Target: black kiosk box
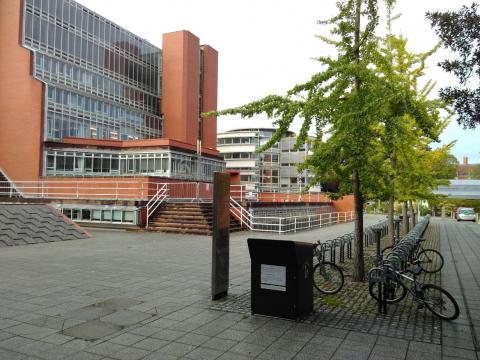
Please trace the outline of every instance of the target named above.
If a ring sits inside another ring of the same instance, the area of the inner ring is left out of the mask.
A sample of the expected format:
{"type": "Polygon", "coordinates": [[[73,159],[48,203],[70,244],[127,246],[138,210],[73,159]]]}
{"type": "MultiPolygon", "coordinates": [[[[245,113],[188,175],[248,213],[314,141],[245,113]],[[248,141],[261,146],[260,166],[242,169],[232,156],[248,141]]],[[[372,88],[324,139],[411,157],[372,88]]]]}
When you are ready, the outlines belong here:
{"type": "Polygon", "coordinates": [[[309,243],[279,240],[257,239],[248,238],[248,244],[251,260],[251,313],[291,319],[298,319],[309,314],[313,311],[313,245],[309,243]]]}

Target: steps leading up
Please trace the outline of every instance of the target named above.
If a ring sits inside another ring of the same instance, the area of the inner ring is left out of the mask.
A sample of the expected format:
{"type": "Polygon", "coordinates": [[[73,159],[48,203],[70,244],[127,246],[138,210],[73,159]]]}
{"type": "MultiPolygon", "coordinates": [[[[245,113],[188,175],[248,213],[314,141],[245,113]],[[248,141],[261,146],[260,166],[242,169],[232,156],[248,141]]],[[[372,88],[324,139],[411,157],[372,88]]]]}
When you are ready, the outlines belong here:
{"type": "MultiPolygon", "coordinates": [[[[159,208],[155,214],[150,218],[148,231],[157,231],[173,233],[211,235],[213,230],[213,212],[212,203],[167,203],[159,208]]],[[[230,231],[238,231],[242,230],[241,226],[236,219],[230,216],[230,231]]]]}

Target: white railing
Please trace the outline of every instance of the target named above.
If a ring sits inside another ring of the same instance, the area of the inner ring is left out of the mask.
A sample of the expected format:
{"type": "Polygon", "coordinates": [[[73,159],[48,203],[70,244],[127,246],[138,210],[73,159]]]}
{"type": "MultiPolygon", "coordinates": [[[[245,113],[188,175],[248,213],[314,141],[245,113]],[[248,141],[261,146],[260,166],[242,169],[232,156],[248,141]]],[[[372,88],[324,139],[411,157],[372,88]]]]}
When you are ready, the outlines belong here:
{"type": "Polygon", "coordinates": [[[240,222],[241,226],[251,230],[253,229],[252,226],[251,214],[237,201],[231,196],[230,199],[230,213],[240,222]]]}
{"type": "Polygon", "coordinates": [[[146,228],[148,228],[149,223],[149,219],[160,205],[168,198],[168,189],[167,184],[158,184],[161,185],[158,190],[156,194],[149,200],[146,206],[147,213],[146,214],[146,228]]]}
{"type": "Polygon", "coordinates": [[[8,176],[5,171],[1,168],[0,169],[0,174],[6,181],[2,181],[0,177],[0,195],[3,187],[3,191],[7,193],[8,193],[8,197],[13,197],[18,196],[22,197],[23,196],[21,192],[15,185],[8,176]]]}
{"type": "Polygon", "coordinates": [[[301,230],[305,230],[317,227],[323,227],[331,225],[353,221],[355,219],[354,212],[350,211],[351,212],[341,212],[325,213],[313,215],[287,216],[264,216],[250,215],[250,229],[256,231],[282,233],[296,232],[301,230]]]}
{"type": "Polygon", "coordinates": [[[12,185],[24,198],[66,199],[86,199],[109,200],[150,200],[150,194],[154,194],[158,184],[153,182],[133,181],[125,181],[93,180],[41,180],[39,181],[19,181],[11,182],[0,181],[0,196],[13,197],[11,189],[12,185]]]}

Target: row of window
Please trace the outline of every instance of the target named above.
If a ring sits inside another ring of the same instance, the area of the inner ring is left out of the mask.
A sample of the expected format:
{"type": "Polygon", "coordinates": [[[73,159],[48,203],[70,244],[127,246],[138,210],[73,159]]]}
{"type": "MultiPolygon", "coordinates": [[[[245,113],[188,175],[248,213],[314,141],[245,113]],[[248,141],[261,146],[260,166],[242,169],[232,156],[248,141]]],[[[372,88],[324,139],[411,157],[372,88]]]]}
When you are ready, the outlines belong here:
{"type": "Polygon", "coordinates": [[[217,140],[217,144],[220,145],[239,144],[257,144],[258,140],[254,138],[248,137],[235,137],[231,138],[218,138],[217,140]]]}
{"type": "Polygon", "coordinates": [[[115,49],[109,48],[94,38],[90,39],[86,36],[68,26],[62,26],[53,19],[41,15],[27,6],[25,14],[24,44],[34,49],[78,64],[84,67],[91,68],[123,82],[133,85],[155,94],[159,93],[159,81],[160,77],[158,67],[150,66],[130,56],[128,52],[120,48],[126,45],[119,43],[115,49]]]}
{"type": "Polygon", "coordinates": [[[235,159],[254,159],[258,158],[258,155],[253,153],[247,152],[235,152],[233,153],[224,153],[222,154],[224,159],[226,160],[235,159]]]}
{"type": "Polygon", "coordinates": [[[222,153],[224,160],[228,160],[247,159],[259,159],[264,162],[271,163],[278,163],[279,159],[279,158],[278,154],[263,153],[259,155],[259,154],[248,152],[235,152],[231,153],[222,153]]]}
{"type": "Polygon", "coordinates": [[[87,222],[119,223],[131,224],[134,225],[138,223],[138,219],[137,210],[129,209],[109,209],[87,208],[79,208],[74,206],[62,205],[62,209],[63,214],[74,221],[87,222]]]}
{"type": "Polygon", "coordinates": [[[145,111],[158,115],[160,114],[160,98],[149,94],[141,90],[138,90],[106,77],[65,62],[40,53],[35,53],[35,77],[48,83],[53,82],[73,88],[94,95],[99,96],[145,111]]]}
{"type": "Polygon", "coordinates": [[[66,136],[105,139],[120,139],[124,140],[131,139],[158,138],[162,136],[162,120],[158,117],[131,110],[72,92],[54,87],[48,85],[47,98],[46,140],[61,140],[66,136]]]}
{"type": "Polygon", "coordinates": [[[87,175],[104,176],[122,176],[157,175],[168,177],[211,181],[214,172],[220,172],[224,170],[224,162],[206,158],[201,158],[200,173],[197,173],[197,156],[167,151],[150,153],[112,152],[96,152],[74,151],[58,150],[50,149],[45,152],[45,172],[47,176],[83,176],[87,175]]]}

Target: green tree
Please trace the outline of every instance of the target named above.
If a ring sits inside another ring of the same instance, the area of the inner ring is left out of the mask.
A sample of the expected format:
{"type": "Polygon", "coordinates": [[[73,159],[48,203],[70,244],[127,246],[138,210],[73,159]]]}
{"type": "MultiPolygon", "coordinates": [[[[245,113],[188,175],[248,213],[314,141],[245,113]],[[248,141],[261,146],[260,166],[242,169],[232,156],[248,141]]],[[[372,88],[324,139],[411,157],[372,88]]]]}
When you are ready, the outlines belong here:
{"type": "MultiPolygon", "coordinates": [[[[377,70],[385,82],[384,120],[380,132],[386,163],[384,165],[386,189],[379,189],[378,197],[388,201],[389,229],[390,240],[393,245],[394,237],[394,209],[395,199],[399,197],[396,184],[398,178],[404,177],[405,173],[418,169],[406,159],[414,158],[418,148],[424,146],[425,141],[438,141],[438,124],[440,120],[439,111],[441,104],[438,100],[429,100],[428,96],[432,88],[431,81],[419,89],[418,80],[424,75],[425,61],[437,48],[424,53],[415,54],[407,50],[407,39],[392,34],[391,29],[392,19],[391,15],[392,7],[388,6],[388,34],[381,42],[376,65],[377,70]]],[[[406,196],[405,189],[400,194],[406,196]]]]}
{"type": "Polygon", "coordinates": [[[443,152],[437,154],[437,157],[433,160],[431,164],[433,173],[434,172],[437,179],[454,179],[457,174],[457,168],[459,163],[456,157],[450,153],[453,143],[451,143],[445,148],[443,152]]]}
{"type": "Polygon", "coordinates": [[[470,7],[464,6],[457,12],[450,11],[446,12],[435,12],[427,13],[427,17],[430,21],[433,28],[442,41],[445,47],[454,53],[459,56],[452,60],[445,60],[439,64],[443,70],[456,76],[459,82],[459,86],[451,86],[441,89],[440,96],[445,100],[453,105],[454,109],[458,115],[458,123],[467,128],[474,128],[480,124],[480,89],[477,84],[480,79],[480,14],[478,14],[478,5],[474,1],[470,7]],[[477,88],[472,88],[468,85],[473,82],[477,88]]]}
{"type": "Polygon", "coordinates": [[[344,0],[337,3],[338,13],[335,17],[320,23],[331,27],[332,39],[322,36],[318,37],[336,48],[338,54],[333,57],[322,57],[316,58],[326,69],[313,75],[310,80],[291,89],[285,96],[271,95],[259,100],[236,108],[219,111],[216,115],[239,114],[243,117],[250,117],[260,113],[266,113],[279,128],[264,148],[268,148],[280,140],[296,117],[303,119],[296,147],[300,147],[307,138],[308,132],[313,125],[317,133],[313,148],[313,154],[306,162],[304,166],[309,167],[314,171],[314,181],[341,179],[338,196],[353,193],[355,200],[355,232],[353,281],[363,281],[365,276],[363,252],[363,216],[364,194],[373,193],[378,185],[379,178],[375,172],[382,163],[382,159],[379,153],[379,132],[378,125],[383,117],[384,88],[382,79],[378,77],[374,67],[377,44],[375,32],[379,20],[377,0],[344,0]]]}

